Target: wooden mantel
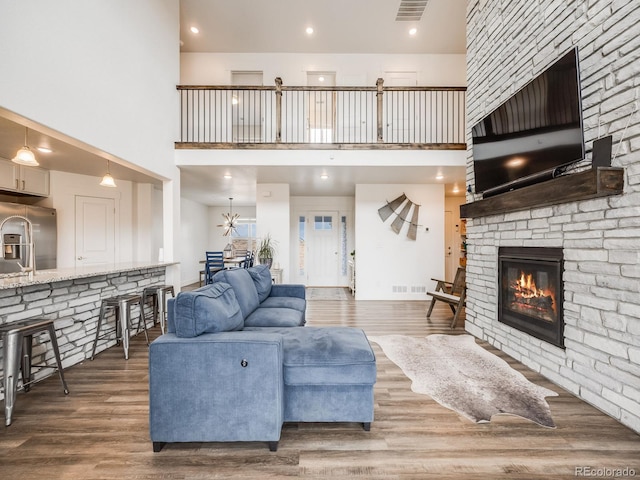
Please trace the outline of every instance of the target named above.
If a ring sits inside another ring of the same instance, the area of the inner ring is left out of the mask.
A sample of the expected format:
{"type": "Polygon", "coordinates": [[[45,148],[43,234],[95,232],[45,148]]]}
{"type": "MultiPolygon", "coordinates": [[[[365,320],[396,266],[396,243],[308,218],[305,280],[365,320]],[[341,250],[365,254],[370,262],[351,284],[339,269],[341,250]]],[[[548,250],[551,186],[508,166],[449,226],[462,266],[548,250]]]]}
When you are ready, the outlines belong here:
{"type": "Polygon", "coordinates": [[[600,197],[622,194],[624,185],[624,169],[611,167],[598,167],[580,172],[555,178],[550,180],[511,191],[460,206],[460,218],[473,218],[545,206],[584,200],[600,197]]]}

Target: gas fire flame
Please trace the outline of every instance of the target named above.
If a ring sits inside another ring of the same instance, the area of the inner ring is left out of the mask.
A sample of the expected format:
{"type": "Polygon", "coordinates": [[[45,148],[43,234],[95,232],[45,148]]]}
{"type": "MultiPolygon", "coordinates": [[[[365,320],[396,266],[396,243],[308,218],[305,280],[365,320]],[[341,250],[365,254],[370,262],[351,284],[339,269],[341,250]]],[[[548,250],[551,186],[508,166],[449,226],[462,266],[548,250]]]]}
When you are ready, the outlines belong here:
{"type": "Polygon", "coordinates": [[[555,291],[549,290],[541,289],[536,286],[533,274],[526,274],[521,271],[519,279],[515,280],[512,285],[515,299],[520,305],[537,310],[542,310],[549,308],[556,313],[555,291]],[[542,301],[538,301],[546,298],[546,302],[542,301]]]}
{"type": "Polygon", "coordinates": [[[523,297],[527,298],[531,298],[537,296],[544,296],[545,294],[543,290],[537,288],[532,274],[525,275],[525,273],[521,271],[521,276],[517,283],[518,286],[523,297]]]}

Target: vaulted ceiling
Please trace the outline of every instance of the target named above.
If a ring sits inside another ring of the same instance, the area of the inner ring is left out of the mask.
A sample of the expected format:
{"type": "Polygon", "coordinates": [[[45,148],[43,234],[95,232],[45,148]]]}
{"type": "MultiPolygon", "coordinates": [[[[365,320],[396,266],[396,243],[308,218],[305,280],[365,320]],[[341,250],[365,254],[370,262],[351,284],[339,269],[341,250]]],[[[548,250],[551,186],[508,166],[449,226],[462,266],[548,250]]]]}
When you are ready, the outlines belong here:
{"type": "MultiPolygon", "coordinates": [[[[181,52],[222,52],[373,53],[400,54],[448,53],[464,55],[466,0],[273,0],[269,2],[250,0],[180,0],[181,52]],[[315,30],[310,36],[304,32],[307,26],[315,30]],[[200,30],[197,36],[190,31],[192,26],[200,30]],[[416,28],[416,35],[409,35],[409,28],[416,28]],[[398,20],[399,16],[408,15],[414,18],[398,20]]],[[[11,158],[24,142],[24,124],[30,126],[29,142],[32,147],[49,146],[54,151],[50,154],[37,154],[43,168],[101,177],[105,172],[107,154],[97,151],[72,139],[15,117],[0,109],[0,157],[11,158]]],[[[238,184],[249,190],[257,183],[276,177],[292,184],[292,193],[299,191],[309,194],[340,195],[349,191],[348,179],[364,183],[380,183],[381,170],[363,168],[356,169],[346,168],[342,170],[343,180],[333,191],[324,184],[321,191],[303,181],[310,176],[308,170],[268,168],[243,169],[238,171],[238,184]]],[[[221,170],[188,167],[184,171],[182,188],[184,196],[198,198],[197,192],[204,175],[216,180],[222,177],[221,170]]],[[[118,163],[118,159],[112,158],[111,173],[117,178],[139,182],[162,183],[151,175],[118,163]]],[[[420,175],[407,171],[408,179],[427,178],[432,173],[430,167],[421,170],[420,175]]],[[[220,197],[226,199],[230,192],[220,190],[220,197]]],[[[396,178],[401,184],[403,176],[396,178]]]]}

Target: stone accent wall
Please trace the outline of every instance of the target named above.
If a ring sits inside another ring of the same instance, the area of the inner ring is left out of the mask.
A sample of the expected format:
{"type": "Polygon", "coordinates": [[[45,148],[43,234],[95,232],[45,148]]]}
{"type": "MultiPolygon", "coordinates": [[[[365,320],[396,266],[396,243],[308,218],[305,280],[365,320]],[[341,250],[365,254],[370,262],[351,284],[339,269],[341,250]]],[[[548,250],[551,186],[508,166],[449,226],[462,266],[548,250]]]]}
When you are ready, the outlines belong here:
{"type": "MultiPolygon", "coordinates": [[[[54,320],[63,367],[67,368],[90,358],[95,337],[102,298],[129,293],[142,293],[143,287],[165,283],[165,267],[153,267],[153,268],[123,272],[36,285],[0,290],[0,324],[38,317],[54,320]]],[[[47,332],[33,337],[33,364],[43,364],[55,366],[55,358],[47,332]]],[[[116,344],[115,335],[115,322],[112,312],[105,327],[101,327],[101,335],[107,335],[98,342],[97,353],[116,344]]],[[[52,368],[39,368],[33,367],[32,372],[35,380],[51,375],[56,371],[52,368]]],[[[137,326],[138,307],[131,310],[137,326]]],[[[4,375],[0,356],[0,379],[4,375]]],[[[150,317],[147,321],[147,327],[153,326],[150,317]]],[[[130,351],[130,355],[135,355],[135,351],[130,351]]],[[[4,346],[0,352],[4,355],[4,346]]]]}
{"type": "Polygon", "coordinates": [[[469,0],[467,16],[468,125],[467,142],[470,147],[467,168],[468,183],[473,186],[473,174],[470,127],[509,97],[573,46],[579,47],[584,124],[587,158],[584,164],[590,163],[592,143],[600,135],[613,135],[614,166],[625,168],[625,185],[623,195],[471,219],[467,225],[468,260],[467,267],[468,296],[466,329],[472,334],[487,341],[634,430],[640,432],[640,114],[640,2],[623,0],[469,0]],[[498,246],[546,246],[563,248],[565,260],[564,284],[565,351],[497,322],[498,246]]]}

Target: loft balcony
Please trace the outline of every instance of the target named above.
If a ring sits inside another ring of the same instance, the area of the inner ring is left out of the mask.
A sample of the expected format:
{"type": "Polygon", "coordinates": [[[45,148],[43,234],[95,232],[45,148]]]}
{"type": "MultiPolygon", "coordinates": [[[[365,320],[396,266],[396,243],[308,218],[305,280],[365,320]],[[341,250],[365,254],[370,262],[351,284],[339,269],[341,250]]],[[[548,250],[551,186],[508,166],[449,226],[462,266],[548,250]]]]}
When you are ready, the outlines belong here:
{"type": "Polygon", "coordinates": [[[174,144],[179,149],[353,149],[465,150],[465,87],[385,87],[379,78],[375,87],[344,87],[286,86],[277,77],[274,86],[177,86],[180,96],[180,140],[174,144]]]}

